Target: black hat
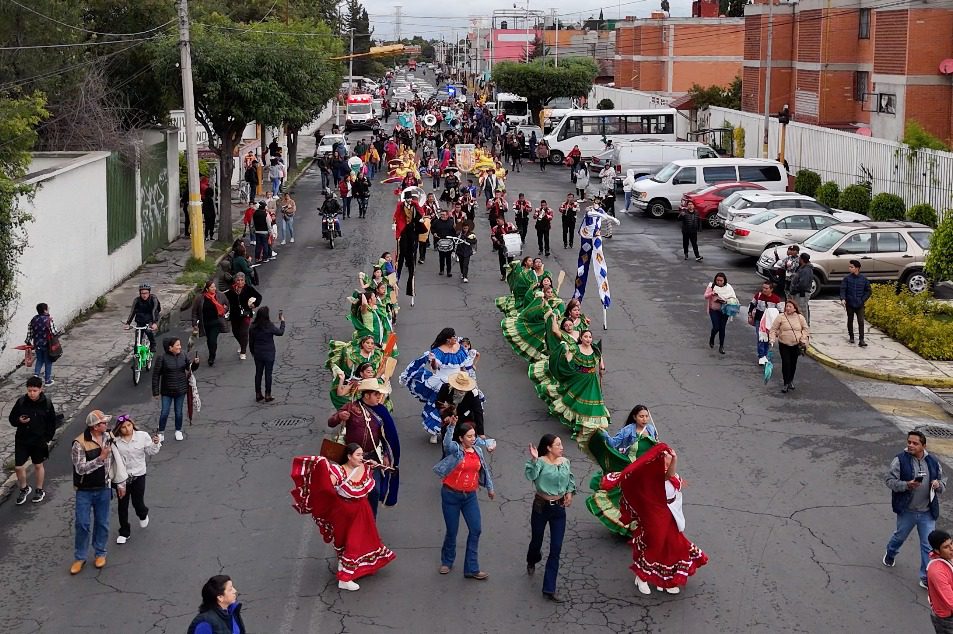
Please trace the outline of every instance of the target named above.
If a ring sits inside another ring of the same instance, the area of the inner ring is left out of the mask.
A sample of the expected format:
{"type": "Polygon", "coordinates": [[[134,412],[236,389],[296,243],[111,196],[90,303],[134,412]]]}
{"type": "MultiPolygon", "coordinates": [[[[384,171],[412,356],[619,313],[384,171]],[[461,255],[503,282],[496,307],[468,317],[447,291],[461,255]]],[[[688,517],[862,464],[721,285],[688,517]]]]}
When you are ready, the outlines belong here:
{"type": "Polygon", "coordinates": [[[413,198],[413,192],[409,191],[405,191],[403,195],[404,200],[409,200],[413,198]]]}

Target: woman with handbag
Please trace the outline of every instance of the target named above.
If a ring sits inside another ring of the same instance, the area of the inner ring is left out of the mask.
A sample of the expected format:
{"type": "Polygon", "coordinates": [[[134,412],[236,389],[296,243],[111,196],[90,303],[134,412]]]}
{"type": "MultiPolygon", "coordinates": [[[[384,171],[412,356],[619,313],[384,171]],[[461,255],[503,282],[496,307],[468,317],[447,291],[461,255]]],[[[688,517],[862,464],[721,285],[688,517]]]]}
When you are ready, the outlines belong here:
{"type": "Polygon", "coordinates": [[[46,303],[39,303],[36,307],[37,314],[30,320],[25,344],[33,346],[35,357],[34,376],[40,377],[40,372],[43,368],[45,385],[48,387],[53,385],[52,372],[53,363],[63,353],[59,341],[59,334],[51,317],[46,303]]]}
{"type": "Polygon", "coordinates": [[[208,280],[205,285],[201,294],[193,301],[192,312],[192,334],[207,338],[208,352],[208,366],[213,367],[216,359],[218,342],[218,335],[231,329],[227,319],[228,311],[228,301],[224,294],[216,290],[214,280],[208,280]]]}
{"type": "Polygon", "coordinates": [[[729,305],[740,306],[736,295],[732,287],[727,281],[727,277],[723,272],[718,272],[711,283],[707,287],[704,294],[711,323],[711,329],[709,341],[709,346],[713,349],[716,333],[719,340],[719,354],[725,354],[724,346],[727,324],[730,318],[729,305]]]}
{"type": "Polygon", "coordinates": [[[788,299],[785,304],[783,313],[776,318],[770,329],[769,338],[771,346],[777,341],[782,364],[782,377],[783,381],[782,394],[795,389],[793,381],[796,372],[798,358],[808,346],[810,339],[810,334],[807,322],[801,313],[798,304],[792,299],[788,299]]]}

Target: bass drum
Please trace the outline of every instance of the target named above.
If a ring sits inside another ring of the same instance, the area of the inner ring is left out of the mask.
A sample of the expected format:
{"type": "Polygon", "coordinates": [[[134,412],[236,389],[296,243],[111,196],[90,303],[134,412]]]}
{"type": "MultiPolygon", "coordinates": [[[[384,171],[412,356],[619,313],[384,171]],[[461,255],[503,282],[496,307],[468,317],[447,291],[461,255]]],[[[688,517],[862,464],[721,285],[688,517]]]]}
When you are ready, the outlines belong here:
{"type": "Polygon", "coordinates": [[[436,247],[437,251],[445,253],[452,252],[454,249],[454,240],[451,238],[441,238],[437,240],[436,247]]]}

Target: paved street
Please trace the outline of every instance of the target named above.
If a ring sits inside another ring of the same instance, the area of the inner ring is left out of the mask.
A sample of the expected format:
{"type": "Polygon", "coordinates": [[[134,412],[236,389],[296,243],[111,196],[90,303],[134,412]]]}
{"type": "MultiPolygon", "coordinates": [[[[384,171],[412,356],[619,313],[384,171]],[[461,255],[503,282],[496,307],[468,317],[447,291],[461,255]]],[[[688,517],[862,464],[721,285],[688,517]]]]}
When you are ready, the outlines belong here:
{"type": "MultiPolygon", "coordinates": [[[[729,324],[726,357],[706,345],[709,323],[701,293],[716,271],[724,271],[743,301],[758,287],[751,265],[720,249],[716,231],[701,235],[703,263],[682,262],[680,236],[674,222],[625,216],[606,247],[613,303],[604,340],[608,370],[603,388],[617,426],[635,403],[650,406],[661,436],[679,452],[679,472],[690,482],[685,492],[687,533],[711,558],[680,595],[641,596],[633,585],[628,544],[608,533],[584,508],[591,465],[573,443],[566,443],[581,493],[571,508],[558,589],[571,600],[562,606],[542,601],[541,572],[529,579],[524,565],[532,486],[522,477],[527,445],[547,432],[567,435],[536,398],[522,362],[503,340],[493,299],[504,292],[483,219],[478,220],[479,251],[471,263],[470,283],[438,276],[434,253],[418,269],[416,307],[401,296],[399,369],[425,349],[442,326],[453,326],[482,352],[477,379],[487,398],[487,432],[500,443],[491,460],[498,496],[492,503],[481,493],[483,520],[480,564],[492,576],[483,582],[436,574],[443,531],[438,480],[430,469],[440,456],[420,427],[420,404],[395,382],[394,400],[402,447],[400,502],[380,512],[379,532],[398,559],[351,594],[337,589],[333,550],[322,542],[311,519],[294,513],[288,493],[291,456],[317,452],[327,428],[329,374],[323,367],[327,340],[351,335],[343,312],[360,270],[367,270],[382,251],[394,249],[390,222],[395,200],[390,184],[375,186],[368,220],[344,220],[345,237],[332,252],[321,239],[316,207],[320,179],[310,172],[296,186],[299,213],[296,244],[279,248],[279,258],[261,269],[264,305],[284,309],[289,328],[279,345],[274,404],[255,404],[252,361],[239,362],[231,335],[221,338],[220,362],[197,372],[204,407],[182,443],[169,440],[149,467],[147,495],[152,523],[118,547],[113,510],[108,567],[70,577],[73,499],[67,441],[58,443],[48,464],[48,498],[42,505],[0,506],[0,574],[7,590],[0,599],[0,632],[184,632],[199,602],[199,588],[209,576],[223,571],[235,579],[249,632],[259,633],[556,631],[565,632],[923,632],[930,626],[925,590],[918,588],[915,538],[909,539],[892,570],[879,563],[895,520],[881,476],[904,437],[886,416],[870,407],[828,370],[802,359],[795,392],[782,396],[777,382],[765,387],[754,359],[754,332],[740,319],[729,324]]],[[[130,412],[146,429],[154,429],[158,412],[146,383],[135,389],[124,371],[90,405],[112,413],[130,412]]],[[[542,195],[555,207],[569,189],[566,171],[527,164],[507,181],[511,202],[521,190],[536,204],[542,195]]],[[[569,295],[577,253],[561,249],[556,227],[548,268],[570,276],[561,294],[569,295]]],[[[584,306],[596,324],[601,317],[594,288],[584,306]]],[[[64,440],[81,433],[80,421],[74,421],[64,440]]],[[[535,255],[535,236],[531,228],[526,253],[535,255]]]]}

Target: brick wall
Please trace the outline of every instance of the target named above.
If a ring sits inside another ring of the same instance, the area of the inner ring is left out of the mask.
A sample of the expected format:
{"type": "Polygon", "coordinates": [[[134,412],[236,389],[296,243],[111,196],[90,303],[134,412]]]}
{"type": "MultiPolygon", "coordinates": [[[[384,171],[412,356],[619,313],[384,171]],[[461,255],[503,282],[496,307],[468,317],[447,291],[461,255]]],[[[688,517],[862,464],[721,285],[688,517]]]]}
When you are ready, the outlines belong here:
{"type": "Polygon", "coordinates": [[[941,9],[917,9],[909,11],[907,57],[906,69],[908,74],[917,75],[939,75],[938,66],[943,59],[953,57],[953,44],[950,37],[953,32],[953,11],[941,9]]]}
{"type": "Polygon", "coordinates": [[[761,60],[761,44],[762,38],[761,34],[762,16],[760,15],[750,15],[745,17],[744,42],[744,60],[761,60]]]}
{"type": "Polygon", "coordinates": [[[953,130],[951,130],[951,102],[953,102],[953,89],[950,85],[922,86],[907,86],[905,102],[906,120],[916,120],[927,131],[943,140],[949,145],[953,145],[953,130]]]}
{"type": "Polygon", "coordinates": [[[904,74],[906,70],[906,64],[908,33],[908,10],[894,10],[892,11],[877,11],[874,53],[874,72],[888,74],[904,74]]]}
{"type": "Polygon", "coordinates": [[[822,14],[821,10],[800,11],[797,34],[797,60],[804,62],[821,62],[821,56],[822,14]]]}

